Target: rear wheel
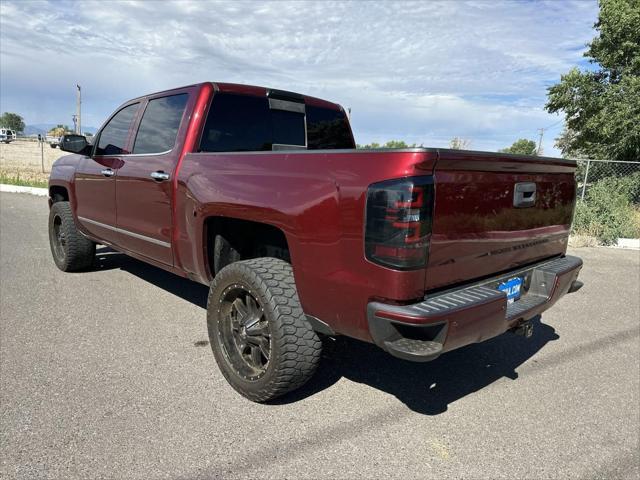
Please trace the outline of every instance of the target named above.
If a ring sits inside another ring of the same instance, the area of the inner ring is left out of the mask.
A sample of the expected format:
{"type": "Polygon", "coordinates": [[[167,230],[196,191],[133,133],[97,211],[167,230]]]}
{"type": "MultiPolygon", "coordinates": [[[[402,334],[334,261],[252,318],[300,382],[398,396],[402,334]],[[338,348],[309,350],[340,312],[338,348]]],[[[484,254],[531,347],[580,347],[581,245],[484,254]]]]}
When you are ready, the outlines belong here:
{"type": "Polygon", "coordinates": [[[218,366],[231,386],[241,394],[253,401],[262,402],[278,397],[303,385],[314,373],[320,358],[322,343],[307,321],[300,305],[291,268],[287,262],[273,258],[258,258],[230,264],[221,270],[212,282],[208,302],[208,329],[211,346],[218,366]]]}
{"type": "Polygon", "coordinates": [[[50,210],[49,221],[49,238],[51,250],[55,264],[61,271],[76,271],[86,269],[92,265],[95,255],[95,250],[96,246],[94,242],[85,237],[77,230],[70,205],[68,201],[60,201],[53,204],[50,210]]]}

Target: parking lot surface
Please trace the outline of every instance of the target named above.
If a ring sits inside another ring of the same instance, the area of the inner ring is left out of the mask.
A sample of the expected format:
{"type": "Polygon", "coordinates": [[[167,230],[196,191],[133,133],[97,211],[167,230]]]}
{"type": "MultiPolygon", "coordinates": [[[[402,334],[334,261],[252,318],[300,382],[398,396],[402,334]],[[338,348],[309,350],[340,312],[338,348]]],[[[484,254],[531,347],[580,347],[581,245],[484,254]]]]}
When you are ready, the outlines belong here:
{"type": "Polygon", "coordinates": [[[48,248],[46,198],[1,193],[0,206],[0,478],[350,478],[640,478],[640,252],[599,248],[572,250],[584,259],[582,290],[561,300],[536,323],[533,337],[529,340],[509,334],[447,354],[432,363],[414,364],[392,358],[372,345],[341,338],[327,344],[318,374],[303,389],[270,405],[249,403],[229,387],[217,369],[207,341],[205,317],[206,288],[120,254],[100,248],[94,271],[66,275],[55,268],[48,248]]]}

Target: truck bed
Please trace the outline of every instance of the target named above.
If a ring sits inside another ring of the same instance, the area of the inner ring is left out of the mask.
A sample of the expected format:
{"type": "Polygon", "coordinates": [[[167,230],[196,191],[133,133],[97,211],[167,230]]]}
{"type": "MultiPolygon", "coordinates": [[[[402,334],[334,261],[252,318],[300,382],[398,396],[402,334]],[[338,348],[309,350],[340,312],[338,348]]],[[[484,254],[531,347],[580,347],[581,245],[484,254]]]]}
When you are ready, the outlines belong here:
{"type": "MultiPolygon", "coordinates": [[[[212,153],[190,153],[183,160],[178,182],[178,211],[197,212],[197,216],[177,217],[179,232],[198,231],[197,218],[212,215],[261,220],[282,229],[287,237],[299,293],[306,312],[330,324],[336,331],[364,339],[370,338],[363,307],[372,298],[404,303],[420,299],[432,291],[475,280],[565,253],[575,199],[574,162],[556,159],[478,152],[418,148],[414,149],[212,153]],[[433,176],[434,188],[433,223],[427,262],[423,268],[401,271],[376,265],[365,258],[363,234],[368,187],[376,182],[413,176],[433,176]],[[536,204],[526,208],[514,208],[513,203],[514,184],[534,182],[539,188],[536,204]]],[[[202,261],[195,256],[191,238],[201,239],[201,233],[178,237],[176,253],[184,268],[206,283],[211,273],[202,270],[202,261]]],[[[195,253],[206,248],[202,245],[196,245],[195,253]]]]}

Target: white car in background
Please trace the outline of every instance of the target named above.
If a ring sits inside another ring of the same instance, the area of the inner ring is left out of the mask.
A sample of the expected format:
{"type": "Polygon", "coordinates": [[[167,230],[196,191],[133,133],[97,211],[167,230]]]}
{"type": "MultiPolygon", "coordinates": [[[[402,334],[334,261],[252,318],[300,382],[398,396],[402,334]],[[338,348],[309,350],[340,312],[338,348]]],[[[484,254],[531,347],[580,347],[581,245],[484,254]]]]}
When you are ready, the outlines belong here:
{"type": "Polygon", "coordinates": [[[0,142],[3,142],[7,144],[16,139],[16,132],[10,129],[6,128],[0,128],[0,142]]]}
{"type": "Polygon", "coordinates": [[[49,144],[51,148],[54,148],[59,147],[61,137],[46,136],[46,140],[49,144]]]}

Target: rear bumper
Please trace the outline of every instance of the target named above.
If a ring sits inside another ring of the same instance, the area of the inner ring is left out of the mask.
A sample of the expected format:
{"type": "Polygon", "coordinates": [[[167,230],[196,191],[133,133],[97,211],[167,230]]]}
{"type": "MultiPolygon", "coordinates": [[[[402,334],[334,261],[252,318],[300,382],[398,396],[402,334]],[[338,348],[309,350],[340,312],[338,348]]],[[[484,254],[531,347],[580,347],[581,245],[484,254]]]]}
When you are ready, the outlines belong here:
{"type": "Polygon", "coordinates": [[[370,333],[376,344],[393,355],[407,360],[420,361],[430,361],[447,351],[494,337],[538,315],[549,308],[564,295],[578,290],[583,284],[576,280],[583,263],[579,257],[565,256],[469,285],[425,297],[423,301],[410,305],[399,306],[375,302],[368,303],[367,315],[370,333]],[[508,303],[506,294],[496,288],[498,283],[517,276],[525,278],[526,291],[517,302],[508,303]]]}

